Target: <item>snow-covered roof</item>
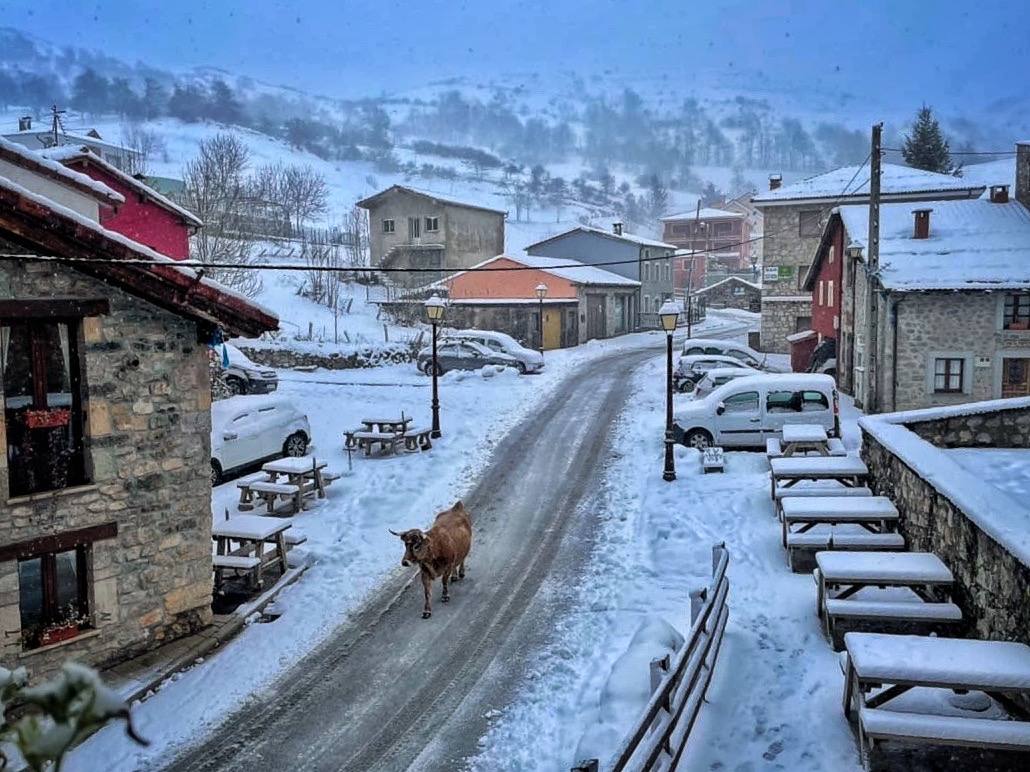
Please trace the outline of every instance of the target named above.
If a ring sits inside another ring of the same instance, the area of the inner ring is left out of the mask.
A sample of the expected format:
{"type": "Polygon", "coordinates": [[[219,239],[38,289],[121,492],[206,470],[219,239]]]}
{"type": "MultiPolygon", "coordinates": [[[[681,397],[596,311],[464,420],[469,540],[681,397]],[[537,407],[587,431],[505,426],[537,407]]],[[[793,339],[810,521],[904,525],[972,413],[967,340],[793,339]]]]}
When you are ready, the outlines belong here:
{"type": "Polygon", "coordinates": [[[484,206],[464,201],[459,201],[431,191],[414,188],[410,186],[396,184],[356,202],[356,206],[369,209],[376,205],[381,199],[396,192],[404,192],[433,199],[443,204],[479,210],[502,215],[506,215],[507,211],[484,206]]]}
{"type": "Polygon", "coordinates": [[[78,146],[66,145],[39,151],[44,157],[65,164],[83,162],[97,166],[161,207],[177,215],[195,227],[202,227],[203,223],[196,215],[175,203],[140,180],[124,172],[89,150],[89,146],[78,146]]]}
{"type": "MultiPolygon", "coordinates": [[[[59,135],[60,144],[71,144],[75,145],[86,144],[120,151],[132,155],[139,155],[139,151],[116,143],[105,140],[88,132],[84,133],[61,131],[59,135]]],[[[0,134],[1,137],[36,136],[41,142],[51,141],[52,133],[51,129],[28,129],[0,134]]]]}
{"type": "Polygon", "coordinates": [[[699,217],[701,220],[735,218],[742,218],[745,216],[742,212],[732,211],[711,207],[700,209],[700,213],[696,210],[690,210],[659,218],[663,221],[686,220],[693,220],[699,217]]]}
{"type": "Polygon", "coordinates": [[[731,276],[699,289],[693,292],[694,295],[705,294],[716,288],[728,283],[738,283],[750,289],[757,291],[761,291],[762,287],[760,285],[735,276],[731,276]]]}
{"type": "Polygon", "coordinates": [[[1015,191],[1016,162],[1010,157],[967,165],[961,169],[961,178],[970,184],[987,186],[996,185],[1009,185],[1012,191],[1015,191]]]}
{"type": "MultiPolygon", "coordinates": [[[[868,167],[853,166],[846,166],[787,185],[774,190],[764,191],[751,198],[754,204],[759,205],[800,200],[831,200],[868,197],[870,176],[868,167]]],[[[936,192],[953,192],[958,195],[976,196],[983,192],[983,186],[955,176],[920,170],[896,164],[882,164],[881,183],[881,195],[885,198],[898,197],[936,192]]]]}
{"type": "Polygon", "coordinates": [[[486,267],[497,261],[505,260],[549,273],[577,284],[586,284],[635,287],[640,286],[640,282],[600,268],[571,259],[523,255],[521,256],[499,255],[474,265],[467,269],[453,274],[437,282],[432,286],[440,286],[470,271],[486,267]]]}
{"type": "Polygon", "coordinates": [[[964,468],[945,452],[913,432],[907,424],[962,415],[992,412],[1004,409],[1030,409],[1030,397],[1014,399],[996,400],[951,407],[934,408],[863,417],[858,420],[861,428],[900,459],[926,482],[950,501],[986,533],[1002,545],[1026,566],[1030,566],[1030,507],[964,468]]]}
{"type": "MultiPolygon", "coordinates": [[[[988,199],[883,204],[880,208],[880,279],[884,287],[901,291],[911,290],[999,289],[1030,287],[1030,211],[1019,202],[993,203],[988,199]],[[914,213],[915,209],[931,209],[928,239],[914,239],[914,213]]],[[[841,206],[838,210],[852,242],[865,250],[868,240],[868,207],[860,205],[841,206]]]]}
{"type": "MultiPolygon", "coordinates": [[[[161,269],[159,276],[163,278],[175,275],[189,280],[189,285],[197,295],[205,295],[206,307],[195,305],[187,292],[181,302],[173,291],[166,297],[162,297],[160,302],[183,308],[183,314],[199,316],[224,321],[231,319],[236,323],[245,317],[248,329],[264,331],[277,328],[278,315],[245,295],[203,275],[193,268],[164,255],[121,234],[107,229],[98,223],[41,195],[33,192],[0,175],[0,190],[10,193],[15,202],[10,208],[14,210],[19,199],[47,210],[55,217],[47,226],[72,226],[77,239],[82,240],[82,233],[93,234],[92,244],[99,243],[104,254],[113,258],[118,249],[124,250],[126,264],[143,272],[152,267],[161,269]]],[[[31,241],[32,236],[30,232],[24,238],[31,241]]],[[[101,262],[98,267],[109,265],[101,262]]]]}
{"type": "Polygon", "coordinates": [[[577,232],[590,233],[615,240],[619,240],[640,245],[666,249],[678,249],[674,245],[624,232],[620,234],[594,226],[580,225],[551,236],[529,245],[524,249],[529,250],[545,243],[560,239],[577,232]]]}
{"type": "Polygon", "coordinates": [[[0,137],[0,159],[41,174],[85,193],[105,203],[115,205],[124,203],[124,197],[103,183],[84,174],[70,169],[57,162],[23,146],[0,137]]]}

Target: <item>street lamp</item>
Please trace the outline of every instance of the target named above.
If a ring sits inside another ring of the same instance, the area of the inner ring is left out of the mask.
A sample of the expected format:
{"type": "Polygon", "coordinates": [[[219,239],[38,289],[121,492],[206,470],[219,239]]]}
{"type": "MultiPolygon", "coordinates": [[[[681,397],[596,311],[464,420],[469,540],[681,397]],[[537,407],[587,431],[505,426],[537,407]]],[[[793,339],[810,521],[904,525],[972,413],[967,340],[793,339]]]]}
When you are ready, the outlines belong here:
{"type": "Polygon", "coordinates": [[[660,307],[659,314],[661,324],[667,336],[666,402],[665,456],[663,477],[664,481],[671,481],[676,479],[673,448],[674,443],[673,431],[673,334],[676,328],[681,308],[670,298],[660,307]]]}
{"type": "Polygon", "coordinates": [[[544,349],[543,315],[543,302],[548,290],[547,286],[542,282],[535,287],[535,293],[539,300],[539,337],[540,345],[539,349],[542,356],[543,355],[544,349]]]}
{"type": "Polygon", "coordinates": [[[432,362],[431,366],[432,384],[432,397],[431,401],[432,419],[432,427],[430,436],[435,439],[441,437],[439,413],[438,382],[437,339],[438,323],[442,320],[445,309],[445,302],[435,294],[424,302],[427,315],[432,326],[432,362]]]}

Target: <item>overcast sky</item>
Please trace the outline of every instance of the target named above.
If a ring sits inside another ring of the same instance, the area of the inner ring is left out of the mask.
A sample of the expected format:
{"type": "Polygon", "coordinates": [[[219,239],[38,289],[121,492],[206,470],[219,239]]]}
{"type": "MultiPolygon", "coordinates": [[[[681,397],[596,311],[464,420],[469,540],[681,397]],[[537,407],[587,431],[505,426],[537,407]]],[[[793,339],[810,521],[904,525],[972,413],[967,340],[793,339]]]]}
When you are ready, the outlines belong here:
{"type": "Polygon", "coordinates": [[[1026,88],[1030,43],[1025,24],[1026,0],[860,0],[764,0],[746,3],[740,0],[641,0],[637,2],[565,0],[415,0],[406,3],[395,0],[250,0],[0,0],[0,25],[18,28],[56,43],[98,48],[118,57],[178,70],[209,65],[287,85],[343,96],[394,91],[452,75],[575,70],[589,74],[612,69],[631,76],[663,72],[675,77],[703,71],[760,73],[800,89],[812,84],[837,86],[860,95],[883,94],[887,101],[921,99],[940,101],[967,95],[988,98],[1007,96],[1011,89],[1026,88]]]}

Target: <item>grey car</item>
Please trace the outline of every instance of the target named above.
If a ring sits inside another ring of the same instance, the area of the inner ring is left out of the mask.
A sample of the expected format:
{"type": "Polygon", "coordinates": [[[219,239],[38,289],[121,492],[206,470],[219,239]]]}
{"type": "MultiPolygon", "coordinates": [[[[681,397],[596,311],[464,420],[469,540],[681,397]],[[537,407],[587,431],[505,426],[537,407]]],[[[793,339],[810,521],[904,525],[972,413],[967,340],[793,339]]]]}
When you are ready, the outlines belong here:
{"type": "MultiPolygon", "coordinates": [[[[504,353],[491,350],[480,344],[472,341],[451,339],[438,343],[437,362],[437,373],[441,374],[451,370],[475,370],[490,365],[498,365],[518,369],[518,360],[514,357],[504,353]]],[[[432,348],[426,348],[419,352],[417,363],[418,369],[427,374],[431,374],[432,362],[432,348]]]]}

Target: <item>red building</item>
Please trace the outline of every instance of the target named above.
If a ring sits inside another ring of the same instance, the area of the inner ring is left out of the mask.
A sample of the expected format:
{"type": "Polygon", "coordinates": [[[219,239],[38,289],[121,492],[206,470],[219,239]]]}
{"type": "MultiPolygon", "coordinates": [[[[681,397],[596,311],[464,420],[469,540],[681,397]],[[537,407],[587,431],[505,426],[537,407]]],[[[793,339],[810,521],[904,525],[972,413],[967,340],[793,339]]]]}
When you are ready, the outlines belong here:
{"type": "Polygon", "coordinates": [[[683,293],[689,283],[693,290],[703,287],[711,274],[714,280],[720,280],[732,274],[751,271],[751,253],[748,241],[750,228],[745,213],[726,209],[702,208],[663,217],[663,241],[694,253],[694,268],[692,277],[690,270],[691,255],[676,258],[674,265],[674,288],[677,293],[683,293]]]}
{"type": "Polygon", "coordinates": [[[827,340],[836,341],[841,326],[845,228],[838,212],[834,210],[825,228],[814,258],[802,286],[803,291],[812,293],[811,336],[800,335],[788,336],[791,347],[791,359],[795,370],[806,369],[816,346],[827,340]]]}
{"type": "Polygon", "coordinates": [[[105,228],[119,233],[162,254],[177,260],[189,259],[189,236],[204,224],[200,219],[137,179],[122,171],[93,153],[88,148],[65,146],[44,151],[43,155],[103,183],[123,196],[125,200],[117,209],[101,210],[100,222],[105,228]]]}

